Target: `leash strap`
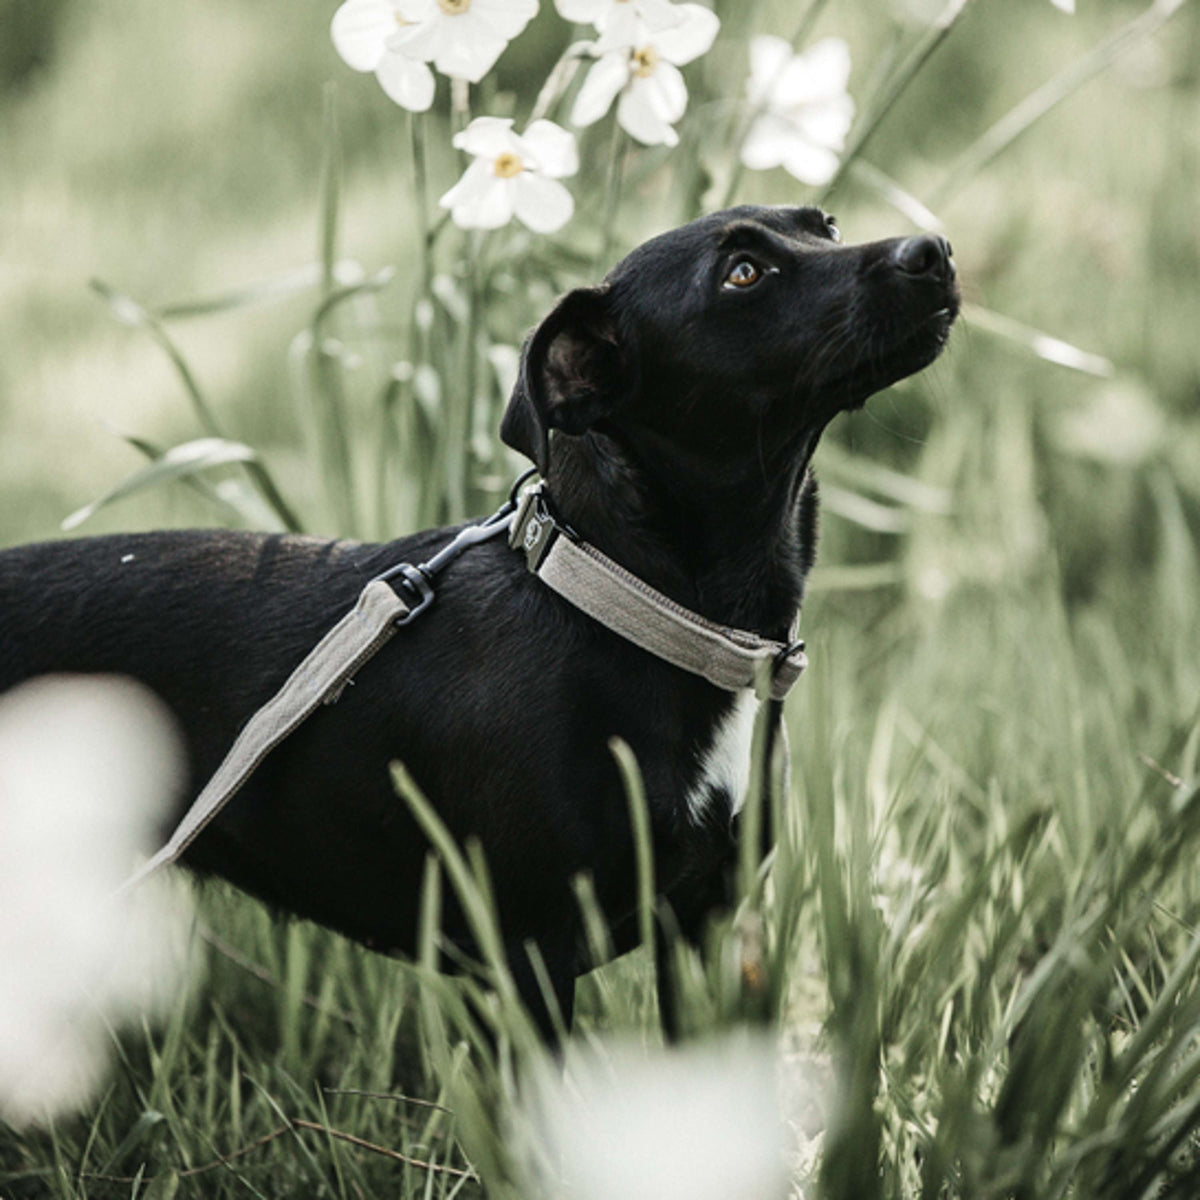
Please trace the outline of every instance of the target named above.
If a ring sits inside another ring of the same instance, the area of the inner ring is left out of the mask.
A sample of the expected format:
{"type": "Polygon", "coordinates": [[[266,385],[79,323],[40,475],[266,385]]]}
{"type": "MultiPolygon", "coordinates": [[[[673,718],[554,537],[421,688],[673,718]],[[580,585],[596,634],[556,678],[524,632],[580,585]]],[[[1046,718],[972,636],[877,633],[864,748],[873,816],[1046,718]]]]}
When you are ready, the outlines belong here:
{"type": "Polygon", "coordinates": [[[765,670],[769,680],[769,696],[776,701],[785,698],[807,665],[803,642],[785,644],[712,622],[670,599],[581,539],[551,514],[540,484],[526,492],[512,524],[509,544],[525,553],[530,570],[557,593],[604,626],[651,653],[730,692],[757,685],[765,670]]]}
{"type": "Polygon", "coordinates": [[[241,731],[223,762],[193,803],[166,844],[122,885],[121,891],[131,889],[161,867],[176,861],[243,785],[268,754],[322,704],[335,702],[352,676],[388,641],[411,610],[409,604],[386,582],[377,579],[366,586],[353,609],[316,645],[267,704],[258,710],[241,731]]]}
{"type": "Polygon", "coordinates": [[[421,614],[434,600],[433,578],[470,546],[508,531],[514,506],[512,499],[487,521],[461,529],[452,541],[428,561],[417,566],[401,562],[367,584],[353,609],[334,626],[298,665],[274,697],[257,711],[243,728],[223,761],[182,819],[167,843],[120,886],[119,894],[132,889],[163,866],[176,862],[201,832],[218,815],[270,753],[323,704],[335,703],[354,676],[399,629],[421,614]],[[388,582],[394,579],[410,595],[407,600],[388,582]]]}

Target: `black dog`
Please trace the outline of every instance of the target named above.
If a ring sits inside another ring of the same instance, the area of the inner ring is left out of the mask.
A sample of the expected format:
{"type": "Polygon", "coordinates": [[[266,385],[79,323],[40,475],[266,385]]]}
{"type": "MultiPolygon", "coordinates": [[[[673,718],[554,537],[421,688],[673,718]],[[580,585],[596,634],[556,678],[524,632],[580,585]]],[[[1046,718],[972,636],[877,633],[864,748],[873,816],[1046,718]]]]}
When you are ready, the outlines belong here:
{"type": "MultiPolygon", "coordinates": [[[[321,709],[273,754],[186,854],[189,865],[384,951],[413,951],[427,843],[392,787],[387,764],[402,760],[456,838],[478,837],[487,856],[513,972],[530,1008],[547,1030],[549,1019],[523,945],[537,943],[567,1021],[582,957],[572,877],[586,871],[622,946],[635,909],[634,857],[624,788],[607,744],[617,734],[634,749],[644,773],[660,889],[688,937],[724,897],[748,770],[753,695],[731,693],[649,654],[578,611],[528,571],[524,557],[498,539],[475,546],[443,574],[432,609],[383,649],[336,704],[321,709]]],[[[582,537],[650,585],[707,619],[787,642],[815,550],[816,495],[809,460],[831,417],[930,363],[943,348],[959,306],[953,261],[946,241],[928,235],[842,248],[833,221],[816,209],[739,207],[704,218],[645,243],[617,266],[600,287],[570,292],[531,336],[500,434],[537,464],[557,512],[582,537]]],[[[172,707],[186,737],[193,795],[217,767],[238,731],[357,597],[365,581],[398,562],[427,559],[452,532],[433,529],[384,545],[229,532],[166,532],[39,544],[0,552],[0,690],[41,672],[118,672],[143,680],[172,707]]],[[[445,934],[469,945],[461,913],[449,908],[445,934]]]]}

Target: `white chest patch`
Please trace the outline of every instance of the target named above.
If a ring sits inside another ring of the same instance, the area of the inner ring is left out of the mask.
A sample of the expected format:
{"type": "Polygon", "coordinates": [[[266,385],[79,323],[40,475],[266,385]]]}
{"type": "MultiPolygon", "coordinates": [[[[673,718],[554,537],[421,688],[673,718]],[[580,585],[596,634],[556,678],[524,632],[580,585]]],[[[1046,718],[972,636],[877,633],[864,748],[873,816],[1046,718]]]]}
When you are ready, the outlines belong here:
{"type": "Polygon", "coordinates": [[[758,702],[752,690],[744,689],[737,693],[731,707],[716,725],[709,745],[702,755],[699,776],[688,793],[687,800],[689,814],[694,822],[701,823],[714,799],[723,793],[729,797],[730,815],[737,814],[743,805],[749,785],[753,735],[758,702]]]}

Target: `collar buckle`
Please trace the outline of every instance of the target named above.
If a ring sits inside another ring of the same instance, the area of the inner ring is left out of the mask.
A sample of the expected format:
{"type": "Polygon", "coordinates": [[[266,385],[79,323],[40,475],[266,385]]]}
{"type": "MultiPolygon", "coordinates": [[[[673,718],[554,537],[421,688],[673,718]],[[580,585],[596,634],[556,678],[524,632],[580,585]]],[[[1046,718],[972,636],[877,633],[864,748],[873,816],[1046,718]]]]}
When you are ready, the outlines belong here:
{"type": "Polygon", "coordinates": [[[524,553],[529,571],[536,573],[559,534],[566,532],[565,528],[559,524],[551,513],[544,494],[544,484],[540,483],[525,492],[521,499],[510,528],[509,543],[512,548],[524,553]]]}

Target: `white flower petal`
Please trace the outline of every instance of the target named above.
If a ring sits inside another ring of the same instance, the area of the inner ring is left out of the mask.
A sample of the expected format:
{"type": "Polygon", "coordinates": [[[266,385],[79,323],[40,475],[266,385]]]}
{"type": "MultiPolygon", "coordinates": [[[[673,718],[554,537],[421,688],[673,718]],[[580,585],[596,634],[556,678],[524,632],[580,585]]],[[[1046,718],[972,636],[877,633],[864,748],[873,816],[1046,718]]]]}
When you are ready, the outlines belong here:
{"type": "Polygon", "coordinates": [[[595,43],[595,53],[602,56],[610,53],[625,52],[647,45],[652,35],[649,28],[639,15],[633,3],[615,4],[613,10],[603,24],[601,35],[595,43]]]}
{"type": "Polygon", "coordinates": [[[519,139],[512,131],[513,122],[511,118],[478,117],[452,139],[453,146],[476,157],[483,156],[493,160],[503,153],[520,153],[519,139]]]}
{"type": "Polygon", "coordinates": [[[842,149],[847,134],[853,121],[855,108],[853,100],[844,94],[831,100],[799,109],[794,116],[796,126],[806,139],[819,145],[838,150],[842,149]]]}
{"type": "MultiPolygon", "coordinates": [[[[633,137],[644,144],[674,146],[678,144],[678,137],[670,119],[663,115],[669,96],[664,93],[664,89],[646,86],[650,80],[635,78],[631,85],[621,96],[618,106],[618,122],[633,137]]],[[[686,107],[686,89],[683,102],[686,107]]]]}
{"type": "Polygon", "coordinates": [[[386,39],[398,29],[397,10],[391,0],[346,0],[335,12],[331,23],[330,32],[337,54],[354,70],[365,72],[374,70],[385,53],[386,39]]]}
{"type": "Polygon", "coordinates": [[[667,28],[678,24],[682,18],[681,10],[697,6],[691,5],[677,5],[668,0],[631,0],[629,7],[636,8],[639,16],[652,31],[667,28]]]}
{"type": "Polygon", "coordinates": [[[489,189],[496,178],[492,164],[484,159],[475,159],[467,168],[457,183],[448,190],[439,200],[439,206],[447,208],[462,204],[470,204],[479,200],[489,189]]]}
{"type": "Polygon", "coordinates": [[[455,22],[463,21],[473,8],[462,16],[448,16],[438,24],[436,48],[433,58],[437,70],[447,76],[464,79],[471,83],[478,83],[492,68],[508,44],[508,39],[477,21],[466,29],[460,29],[455,22]]]}
{"type": "Polygon", "coordinates": [[[764,102],[792,58],[791,45],[783,38],[772,35],[761,35],[753,38],[750,43],[750,76],[747,87],[748,98],[755,104],[764,102]]]}
{"type": "Polygon", "coordinates": [[[400,106],[412,112],[425,112],[431,107],[435,93],[435,81],[433,73],[424,62],[407,58],[400,54],[390,52],[385,54],[375,71],[376,76],[385,93],[400,106]]]}
{"type": "Polygon", "coordinates": [[[1054,5],[1062,11],[1073,14],[1075,11],[1075,0],[1050,0],[1054,5]]]}
{"type": "Polygon", "coordinates": [[[471,7],[462,17],[470,17],[472,21],[486,27],[495,34],[511,40],[518,36],[538,11],[538,0],[472,0],[471,7]]]}
{"type": "Polygon", "coordinates": [[[782,164],[785,169],[798,180],[809,185],[818,186],[829,182],[837,171],[838,163],[838,156],[834,151],[808,142],[800,138],[795,138],[787,148],[782,164]]]}
{"type": "Polygon", "coordinates": [[[529,228],[538,233],[551,233],[563,227],[570,219],[574,211],[574,201],[572,195],[562,183],[526,170],[512,180],[512,193],[516,216],[529,228]]]}
{"type": "Polygon", "coordinates": [[[434,18],[421,22],[414,22],[398,26],[387,40],[387,47],[389,51],[417,60],[427,62],[432,61],[440,44],[439,22],[434,18]]]}
{"type": "Polygon", "coordinates": [[[603,56],[593,64],[576,98],[571,115],[571,123],[581,127],[589,125],[601,119],[608,111],[617,95],[628,82],[630,77],[628,57],[623,51],[603,56]]]}
{"type": "Polygon", "coordinates": [[[676,10],[680,17],[679,23],[654,33],[650,39],[653,46],[666,61],[679,66],[690,62],[704,54],[711,48],[720,28],[720,21],[714,12],[700,5],[690,3],[677,6],[676,10]]]}
{"type": "Polygon", "coordinates": [[[681,119],[687,109],[688,95],[686,84],[679,69],[668,62],[660,61],[649,76],[634,76],[629,90],[644,94],[655,115],[672,125],[681,119]]]}
{"type": "Polygon", "coordinates": [[[782,116],[769,112],[763,112],[755,120],[742,144],[740,157],[743,164],[751,170],[767,170],[780,166],[795,135],[795,127],[782,116]]]}
{"type": "Polygon", "coordinates": [[[770,102],[776,108],[791,108],[829,98],[846,91],[851,67],[849,47],[842,38],[827,38],[815,44],[803,54],[793,59],[771,91],[770,102]]]}
{"type": "Polygon", "coordinates": [[[395,6],[406,21],[412,23],[425,23],[436,17],[438,12],[437,0],[394,0],[395,6]]]}
{"type": "Polygon", "coordinates": [[[598,25],[613,4],[613,0],[555,0],[556,9],[565,20],[577,23],[589,23],[598,25]]]}
{"type": "Polygon", "coordinates": [[[439,206],[450,209],[453,221],[462,228],[493,229],[508,223],[513,214],[512,181],[496,175],[490,162],[485,159],[476,159],[468,168],[457,184],[440,198],[439,206]]]}
{"type": "Polygon", "coordinates": [[[532,123],[525,131],[521,138],[539,173],[551,178],[561,178],[575,175],[580,163],[575,135],[548,120],[539,120],[532,123]]]}

